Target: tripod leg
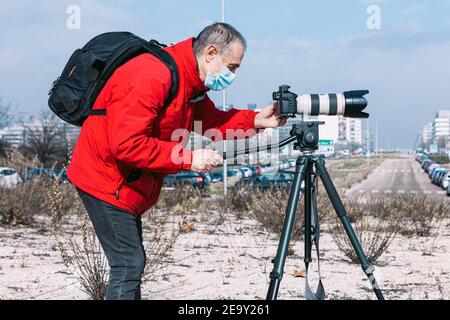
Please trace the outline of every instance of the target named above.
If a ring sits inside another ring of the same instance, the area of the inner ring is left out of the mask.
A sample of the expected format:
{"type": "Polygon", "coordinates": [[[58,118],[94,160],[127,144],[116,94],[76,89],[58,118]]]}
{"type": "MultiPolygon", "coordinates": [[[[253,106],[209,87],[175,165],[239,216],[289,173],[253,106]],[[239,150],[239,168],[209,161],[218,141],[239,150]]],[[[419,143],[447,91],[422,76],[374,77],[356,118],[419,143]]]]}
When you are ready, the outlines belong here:
{"type": "Polygon", "coordinates": [[[343,204],[336,189],[326,168],[323,158],[319,158],[316,162],[316,167],[326,190],[336,212],[342,223],[356,254],[358,257],[362,268],[369,280],[376,295],[379,300],[384,300],[384,297],[373,274],[374,268],[368,260],[356,235],[343,204]]]}
{"type": "MultiPolygon", "coordinates": [[[[312,190],[313,186],[312,175],[312,170],[307,170],[308,173],[305,178],[304,204],[304,225],[305,223],[304,230],[305,239],[304,242],[305,248],[304,259],[305,265],[308,266],[312,261],[311,253],[312,243],[312,223],[313,207],[312,190]]],[[[312,166],[312,164],[309,165],[312,166]]]]}
{"type": "Polygon", "coordinates": [[[292,186],[289,200],[286,212],[286,215],[279,245],[276,257],[274,260],[274,269],[270,275],[271,280],[267,296],[267,300],[276,300],[278,295],[279,288],[283,275],[285,263],[288,252],[288,248],[294,225],[297,210],[298,202],[301,192],[301,185],[305,178],[305,175],[310,174],[306,171],[310,167],[311,159],[308,157],[297,159],[296,170],[292,186]]]}

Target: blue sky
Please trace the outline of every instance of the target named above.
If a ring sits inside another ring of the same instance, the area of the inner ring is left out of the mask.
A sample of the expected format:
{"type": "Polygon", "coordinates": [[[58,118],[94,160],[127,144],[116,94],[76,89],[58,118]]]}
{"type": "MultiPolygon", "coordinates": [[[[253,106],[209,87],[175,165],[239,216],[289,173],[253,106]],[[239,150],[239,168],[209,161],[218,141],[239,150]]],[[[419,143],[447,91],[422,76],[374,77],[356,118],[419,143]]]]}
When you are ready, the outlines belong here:
{"type": "MultiPolygon", "coordinates": [[[[252,102],[262,106],[270,102],[272,92],[282,83],[289,83],[297,93],[320,93],[365,88],[371,90],[370,103],[371,123],[379,122],[381,146],[412,147],[420,127],[432,119],[437,109],[450,109],[449,89],[450,79],[450,0],[423,1],[419,0],[280,0],[276,1],[226,0],[226,20],[238,28],[248,39],[249,49],[235,83],[229,91],[229,102],[241,108],[252,102]],[[366,22],[369,16],[366,11],[369,5],[378,5],[381,10],[381,30],[372,31],[367,28],[366,22]]],[[[128,30],[147,38],[155,38],[167,43],[174,43],[196,35],[204,26],[221,19],[220,0],[78,0],[20,0],[10,1],[0,0],[0,26],[3,31],[0,35],[0,97],[16,106],[20,112],[32,113],[47,108],[47,93],[51,83],[61,71],[71,52],[99,33],[116,30],[128,30]],[[68,5],[78,5],[81,10],[81,30],[68,30],[66,26],[68,5]]],[[[219,101],[217,94],[212,97],[219,101]]]]}

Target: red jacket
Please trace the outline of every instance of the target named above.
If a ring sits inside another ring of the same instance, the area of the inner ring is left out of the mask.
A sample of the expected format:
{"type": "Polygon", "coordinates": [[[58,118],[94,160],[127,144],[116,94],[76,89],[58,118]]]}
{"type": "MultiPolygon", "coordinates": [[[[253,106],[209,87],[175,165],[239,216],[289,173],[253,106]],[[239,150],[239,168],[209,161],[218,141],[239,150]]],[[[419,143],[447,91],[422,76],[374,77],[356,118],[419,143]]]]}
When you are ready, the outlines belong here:
{"type": "Polygon", "coordinates": [[[84,123],[67,172],[70,182],[80,189],[103,201],[131,212],[136,216],[140,216],[157,202],[165,175],[191,169],[192,153],[181,147],[178,142],[172,142],[171,137],[174,130],[181,128],[191,131],[193,127],[193,121],[202,121],[203,131],[217,127],[222,133],[229,129],[254,129],[255,112],[232,110],[228,112],[219,111],[207,96],[199,102],[190,102],[207,90],[199,76],[197,63],[192,47],[193,39],[189,39],[166,49],[177,63],[179,75],[179,93],[166,110],[162,108],[168,96],[172,83],[170,71],[161,61],[149,54],[143,54],[133,59],[117,70],[109,80],[96,101],[94,109],[107,109],[107,117],[92,116],[84,123]],[[142,170],[140,178],[137,182],[131,183],[127,182],[128,176],[137,169],[142,170]],[[178,164],[172,161],[172,153],[175,147],[184,161],[178,164]]]}

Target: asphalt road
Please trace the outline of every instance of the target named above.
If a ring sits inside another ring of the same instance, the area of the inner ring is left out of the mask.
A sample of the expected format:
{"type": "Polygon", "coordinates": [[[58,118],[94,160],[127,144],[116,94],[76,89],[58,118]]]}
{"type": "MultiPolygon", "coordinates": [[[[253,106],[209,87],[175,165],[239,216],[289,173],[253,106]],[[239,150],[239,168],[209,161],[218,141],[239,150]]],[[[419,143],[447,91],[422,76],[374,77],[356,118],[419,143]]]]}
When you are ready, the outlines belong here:
{"type": "Polygon", "coordinates": [[[383,163],[364,181],[352,187],[348,192],[351,194],[371,194],[375,195],[404,194],[409,194],[426,195],[443,199],[447,199],[446,191],[432,184],[427,175],[416,161],[408,156],[397,159],[388,159],[383,163]]]}

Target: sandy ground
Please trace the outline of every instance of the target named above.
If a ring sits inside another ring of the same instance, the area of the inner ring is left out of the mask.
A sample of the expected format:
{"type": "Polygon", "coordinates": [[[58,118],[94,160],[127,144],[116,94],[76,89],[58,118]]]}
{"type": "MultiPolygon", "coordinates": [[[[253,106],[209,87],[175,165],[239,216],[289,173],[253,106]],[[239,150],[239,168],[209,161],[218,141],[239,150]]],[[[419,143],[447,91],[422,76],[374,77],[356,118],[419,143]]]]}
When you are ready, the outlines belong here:
{"type": "MultiPolygon", "coordinates": [[[[204,223],[195,223],[195,230],[180,235],[171,252],[169,264],[155,274],[156,280],[145,284],[143,290],[143,299],[264,299],[267,293],[269,274],[272,269],[271,261],[275,254],[278,242],[276,236],[263,231],[256,221],[240,220],[233,216],[228,216],[222,225],[211,223],[215,218],[212,214],[204,223]]],[[[89,299],[79,288],[77,280],[63,265],[52,236],[48,231],[28,228],[1,228],[0,249],[0,299],[89,299]]],[[[449,229],[450,221],[446,221],[440,228],[440,235],[437,239],[427,238],[408,239],[398,236],[376,266],[378,281],[388,299],[448,299],[450,291],[450,234],[449,229]],[[427,252],[434,246],[432,256],[427,252]]],[[[349,262],[338,249],[331,236],[325,232],[322,236],[322,273],[328,299],[375,299],[371,289],[360,267],[349,262]]],[[[294,270],[303,269],[303,243],[298,241],[295,245],[294,254],[288,258],[280,293],[280,299],[303,299],[305,279],[293,277],[294,270]]],[[[194,216],[199,221],[203,220],[194,216]]]]}

